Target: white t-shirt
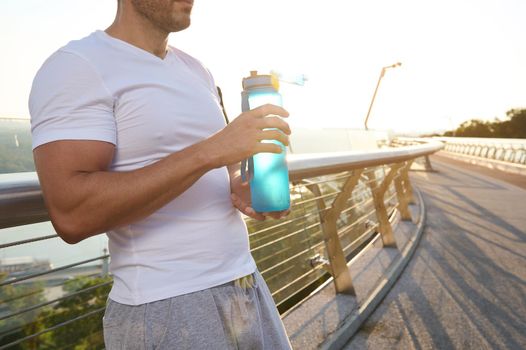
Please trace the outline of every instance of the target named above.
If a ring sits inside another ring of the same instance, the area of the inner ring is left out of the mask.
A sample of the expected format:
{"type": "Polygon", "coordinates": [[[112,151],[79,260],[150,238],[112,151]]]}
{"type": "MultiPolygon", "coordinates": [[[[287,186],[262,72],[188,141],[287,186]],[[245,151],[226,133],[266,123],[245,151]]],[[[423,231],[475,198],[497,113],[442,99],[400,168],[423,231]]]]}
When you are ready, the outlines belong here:
{"type": "MultiPolygon", "coordinates": [[[[57,140],[97,140],[113,143],[116,147],[110,171],[122,172],[134,170],[156,162],[169,155],[205,139],[225,126],[214,81],[207,69],[197,60],[177,49],[170,47],[165,58],[161,59],[137,47],[110,36],[101,30],[84,38],[70,43],[53,54],[44,64],[35,77],[29,101],[33,138],[33,148],[57,140]]],[[[110,268],[115,280],[109,297],[120,303],[136,305],[201,290],[222,284],[253,272],[256,266],[250,253],[246,226],[240,214],[231,204],[228,170],[224,167],[207,173],[181,195],[145,219],[107,233],[111,258],[110,268]]]]}

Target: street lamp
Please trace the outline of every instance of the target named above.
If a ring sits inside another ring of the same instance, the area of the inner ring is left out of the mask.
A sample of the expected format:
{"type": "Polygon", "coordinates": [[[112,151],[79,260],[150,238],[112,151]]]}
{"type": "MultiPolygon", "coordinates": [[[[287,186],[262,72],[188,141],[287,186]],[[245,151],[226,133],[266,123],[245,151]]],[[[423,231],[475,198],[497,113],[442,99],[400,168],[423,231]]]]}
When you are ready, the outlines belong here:
{"type": "Polygon", "coordinates": [[[394,68],[401,66],[401,61],[396,63],[388,66],[382,67],[380,75],[373,95],[372,98],[367,114],[364,125],[365,125],[365,130],[369,130],[367,125],[371,110],[379,87],[381,81],[384,76],[387,69],[394,68]]]}

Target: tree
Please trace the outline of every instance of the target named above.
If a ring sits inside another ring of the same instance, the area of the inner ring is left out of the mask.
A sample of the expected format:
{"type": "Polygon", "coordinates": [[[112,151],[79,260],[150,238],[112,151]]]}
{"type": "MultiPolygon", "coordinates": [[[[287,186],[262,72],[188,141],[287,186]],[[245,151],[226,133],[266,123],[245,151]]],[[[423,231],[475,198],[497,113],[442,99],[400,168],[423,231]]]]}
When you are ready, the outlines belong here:
{"type": "MultiPolygon", "coordinates": [[[[72,295],[61,300],[53,307],[47,306],[27,312],[15,317],[0,321],[0,346],[57,326],[57,328],[27,340],[8,349],[25,350],[72,349],[76,350],[95,349],[103,349],[104,345],[102,329],[102,317],[108,294],[111,287],[111,277],[76,277],[65,284],[62,290],[72,295]],[[59,326],[78,317],[82,318],[65,325],[59,326]],[[88,317],[81,317],[91,312],[95,312],[88,317]]],[[[43,285],[34,283],[25,285],[8,285],[0,288],[0,314],[12,313],[37,304],[44,302],[43,285]]],[[[7,277],[0,276],[0,282],[7,277]]]]}
{"type": "Polygon", "coordinates": [[[446,131],[443,136],[474,137],[512,138],[526,138],[526,109],[511,109],[506,114],[508,120],[502,121],[496,119],[492,122],[487,122],[476,119],[469,120],[463,123],[454,131],[446,131]]]}
{"type": "Polygon", "coordinates": [[[468,121],[463,123],[457,128],[456,135],[464,137],[492,137],[492,131],[490,123],[475,119],[468,121]]]}
{"type": "MultiPolygon", "coordinates": [[[[111,285],[106,282],[112,281],[110,277],[76,277],[63,287],[66,292],[73,293],[85,290],[92,287],[97,287],[74,295],[61,301],[54,308],[44,310],[39,316],[40,323],[49,328],[74,319],[74,318],[85,315],[93,311],[104,308],[111,285]]],[[[38,349],[72,349],[76,350],[95,349],[104,349],[104,343],[102,329],[102,320],[103,312],[101,311],[58,328],[48,333],[46,333],[41,342],[38,349]]]]}
{"type": "Polygon", "coordinates": [[[512,109],[506,113],[508,120],[498,123],[494,123],[495,133],[495,137],[514,138],[526,138],[526,109],[512,109]]]}
{"type": "MultiPolygon", "coordinates": [[[[23,309],[40,303],[44,301],[43,291],[43,287],[41,283],[26,283],[24,284],[10,284],[0,287],[0,314],[6,316],[23,309]]],[[[0,321],[0,345],[5,345],[34,333],[28,333],[27,325],[33,323],[37,316],[38,310],[33,310],[0,321]]],[[[28,349],[23,343],[9,348],[11,349],[28,349]]],[[[2,282],[7,278],[7,274],[0,274],[0,282],[2,282]]]]}

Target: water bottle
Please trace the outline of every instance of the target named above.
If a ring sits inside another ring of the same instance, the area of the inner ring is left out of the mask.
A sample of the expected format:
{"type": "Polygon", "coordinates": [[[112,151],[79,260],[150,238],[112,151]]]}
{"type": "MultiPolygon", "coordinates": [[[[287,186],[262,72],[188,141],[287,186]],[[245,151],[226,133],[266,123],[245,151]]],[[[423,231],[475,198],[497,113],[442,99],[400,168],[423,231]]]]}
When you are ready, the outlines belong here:
{"type": "MultiPolygon", "coordinates": [[[[274,140],[265,140],[261,142],[273,143],[280,146],[282,150],[281,154],[269,153],[258,153],[246,161],[242,162],[242,175],[246,180],[247,166],[248,164],[248,179],[251,191],[251,206],[257,212],[270,212],[286,210],[290,208],[289,176],[286,160],[286,148],[281,142],[274,140]]],[[[265,104],[270,104],[282,106],[282,98],[279,92],[279,83],[277,78],[272,75],[258,75],[256,71],[251,71],[250,76],[243,79],[242,104],[242,111],[253,109],[265,104]]]]}

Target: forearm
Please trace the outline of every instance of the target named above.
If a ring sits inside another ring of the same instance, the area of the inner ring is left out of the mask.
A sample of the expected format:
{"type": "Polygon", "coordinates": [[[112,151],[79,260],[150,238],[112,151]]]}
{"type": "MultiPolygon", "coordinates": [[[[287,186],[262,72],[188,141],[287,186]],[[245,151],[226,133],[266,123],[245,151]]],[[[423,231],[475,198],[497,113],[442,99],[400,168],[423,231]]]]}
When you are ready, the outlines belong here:
{"type": "Polygon", "coordinates": [[[44,197],[53,225],[64,240],[70,243],[75,243],[87,237],[137,221],[151,214],[184,192],[206,173],[212,169],[230,165],[229,172],[231,179],[235,178],[241,160],[261,152],[281,153],[281,148],[273,143],[262,143],[261,140],[276,140],[288,145],[288,139],[286,135],[291,133],[289,127],[282,119],[268,115],[286,116],[287,112],[278,106],[266,105],[243,114],[223,129],[205,140],[143,168],[127,172],[107,172],[114,155],[115,145],[104,141],[88,140],[60,140],[42,145],[34,149],[35,163],[44,197]]]}
{"type": "Polygon", "coordinates": [[[63,185],[63,199],[54,202],[61,204],[53,206],[52,211],[55,217],[54,224],[65,240],[71,243],[75,243],[81,240],[117,227],[127,225],[148,216],[184,192],[213,167],[201,145],[197,144],[167,157],[153,164],[137,170],[126,172],[111,172],[107,171],[85,172],[74,172],[63,185]]]}

